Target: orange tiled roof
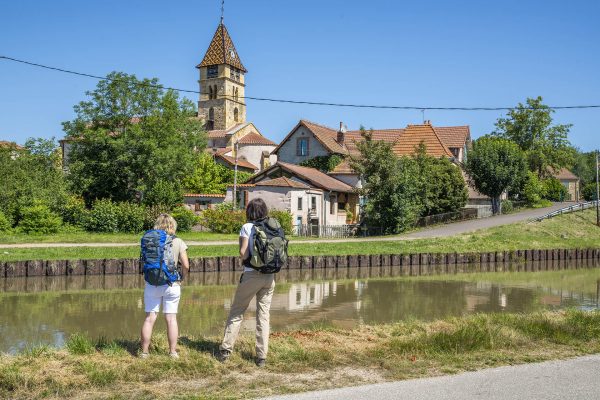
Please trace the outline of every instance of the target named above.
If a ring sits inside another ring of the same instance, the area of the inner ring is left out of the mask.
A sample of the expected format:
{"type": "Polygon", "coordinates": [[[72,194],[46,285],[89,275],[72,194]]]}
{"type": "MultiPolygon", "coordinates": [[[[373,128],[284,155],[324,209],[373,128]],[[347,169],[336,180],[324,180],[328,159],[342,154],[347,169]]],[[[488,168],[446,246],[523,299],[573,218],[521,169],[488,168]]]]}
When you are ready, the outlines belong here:
{"type": "Polygon", "coordinates": [[[238,141],[239,144],[252,145],[267,145],[276,146],[276,143],[275,143],[263,136],[255,132],[251,132],[240,139],[238,141]]]}
{"type": "Polygon", "coordinates": [[[282,162],[277,162],[274,167],[278,166],[317,187],[322,189],[340,192],[354,192],[353,188],[345,183],[334,178],[316,169],[282,162]]]}
{"type": "Polygon", "coordinates": [[[24,148],[25,147],[21,146],[14,142],[8,141],[0,141],[0,148],[13,148],[17,150],[23,150],[24,148]]]}
{"type": "Polygon", "coordinates": [[[198,68],[213,65],[226,64],[242,70],[243,72],[247,72],[241,61],[230,36],[224,24],[222,22],[218,27],[216,31],[205,55],[201,63],[196,67],[198,68]]]}
{"type": "Polygon", "coordinates": [[[300,182],[295,181],[286,177],[280,177],[278,178],[261,181],[255,183],[256,186],[265,186],[286,187],[304,189],[309,189],[309,186],[300,182]]]}
{"type": "Polygon", "coordinates": [[[470,136],[470,130],[469,126],[453,126],[451,127],[433,127],[435,131],[444,144],[449,148],[462,148],[466,145],[467,141],[470,136]]]}
{"type": "Polygon", "coordinates": [[[574,180],[576,181],[580,179],[579,177],[566,168],[563,168],[557,172],[554,172],[553,175],[556,178],[560,180],[574,180]]]}
{"type": "Polygon", "coordinates": [[[248,123],[239,123],[225,130],[210,130],[207,132],[208,136],[208,138],[224,138],[229,135],[232,135],[240,129],[250,124],[248,123]]]}
{"type": "MultiPolygon", "coordinates": [[[[253,171],[259,170],[258,169],[258,167],[243,159],[239,158],[238,157],[237,163],[238,167],[249,169],[253,171]]],[[[236,165],[235,164],[235,158],[233,157],[222,154],[217,153],[216,156],[225,161],[232,166],[236,165]]]]}
{"type": "Polygon", "coordinates": [[[199,194],[187,193],[182,196],[184,197],[198,197],[217,198],[225,198],[225,195],[223,194],[199,194]]]}
{"type": "Polygon", "coordinates": [[[394,153],[400,156],[407,155],[414,155],[416,146],[417,147],[423,142],[427,148],[427,154],[436,157],[441,157],[445,156],[449,157],[453,156],[449,149],[442,141],[430,124],[424,124],[422,125],[409,125],[396,143],[393,148],[394,153]]]}

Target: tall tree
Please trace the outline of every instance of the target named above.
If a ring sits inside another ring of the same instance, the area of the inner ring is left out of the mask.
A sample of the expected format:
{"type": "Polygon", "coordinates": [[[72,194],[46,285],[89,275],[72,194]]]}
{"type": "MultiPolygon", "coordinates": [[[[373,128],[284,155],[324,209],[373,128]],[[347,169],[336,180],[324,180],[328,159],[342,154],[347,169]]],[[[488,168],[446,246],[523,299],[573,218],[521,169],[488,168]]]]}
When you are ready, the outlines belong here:
{"type": "Polygon", "coordinates": [[[509,111],[506,118],[499,118],[496,123],[496,128],[493,135],[514,141],[525,152],[530,170],[538,174],[538,178],[544,178],[552,172],[547,169],[559,170],[564,167],[572,165],[574,153],[567,136],[572,125],[568,124],[553,125],[552,113],[555,113],[552,109],[542,103],[542,97],[528,98],[525,105],[521,103],[509,111]]]}
{"type": "MultiPolygon", "coordinates": [[[[186,191],[205,194],[221,194],[226,192],[227,186],[234,183],[234,171],[226,166],[216,163],[212,155],[207,153],[203,153],[198,156],[193,172],[185,178],[183,183],[186,191]]],[[[237,182],[241,183],[245,182],[253,174],[246,172],[238,171],[237,182]]]]}
{"type": "Polygon", "coordinates": [[[136,199],[139,193],[143,194],[144,202],[148,204],[172,204],[181,201],[183,179],[193,171],[198,152],[205,148],[206,136],[200,121],[195,118],[196,112],[194,104],[187,99],[179,99],[177,92],[161,89],[156,78],[139,80],[134,76],[113,71],[106,79],[99,82],[95,90],[86,93],[88,99],[75,106],[76,119],[62,123],[67,136],[73,144],[68,161],[69,177],[73,190],[82,195],[88,204],[96,199],[109,198],[118,201],[128,201],[136,199]]]}
{"type": "Polygon", "coordinates": [[[370,226],[383,228],[385,233],[397,233],[412,227],[420,214],[422,209],[419,193],[419,186],[415,177],[420,173],[415,159],[408,157],[399,158],[393,153],[391,144],[380,141],[373,141],[370,133],[364,132],[365,140],[356,144],[361,154],[358,158],[351,160],[351,164],[355,171],[360,175],[364,182],[361,194],[367,197],[367,201],[364,212],[364,220],[370,226]]]}
{"type": "Polygon", "coordinates": [[[472,182],[478,191],[492,199],[492,209],[494,214],[501,213],[501,205],[500,200],[503,193],[514,187],[520,187],[527,178],[527,163],[523,152],[516,143],[509,140],[492,136],[483,136],[475,141],[467,159],[466,168],[472,182]]]}

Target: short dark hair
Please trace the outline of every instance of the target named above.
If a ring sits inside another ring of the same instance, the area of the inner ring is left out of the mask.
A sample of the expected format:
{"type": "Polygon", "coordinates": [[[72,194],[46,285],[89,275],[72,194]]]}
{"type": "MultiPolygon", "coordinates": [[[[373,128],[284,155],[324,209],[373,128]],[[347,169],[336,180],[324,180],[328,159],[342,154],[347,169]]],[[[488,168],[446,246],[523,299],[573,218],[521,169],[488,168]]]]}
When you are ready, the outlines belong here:
{"type": "Polygon", "coordinates": [[[260,198],[255,198],[248,203],[246,207],[246,217],[248,221],[257,221],[266,218],[268,215],[268,209],[266,203],[260,198]]]}

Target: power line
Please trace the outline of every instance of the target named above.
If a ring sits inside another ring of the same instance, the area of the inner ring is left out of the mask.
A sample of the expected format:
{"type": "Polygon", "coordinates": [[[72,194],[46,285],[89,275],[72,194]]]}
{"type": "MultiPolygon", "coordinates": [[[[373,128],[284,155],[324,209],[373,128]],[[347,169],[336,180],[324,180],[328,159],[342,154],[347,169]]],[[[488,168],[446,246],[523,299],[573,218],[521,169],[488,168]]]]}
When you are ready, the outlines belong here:
{"type": "MultiPolygon", "coordinates": [[[[506,111],[515,109],[515,107],[440,107],[408,106],[377,105],[355,104],[308,101],[255,97],[245,96],[237,98],[259,101],[294,104],[337,107],[358,108],[383,109],[406,110],[416,110],[420,111],[427,110],[452,111],[506,111]]],[[[59,68],[5,56],[0,56],[0,59],[2,59],[40,68],[101,80],[117,81],[117,79],[106,77],[59,68]]],[[[137,85],[176,91],[183,93],[188,93],[201,94],[201,91],[162,86],[163,85],[140,82],[137,85]]],[[[573,105],[571,106],[548,106],[549,109],[557,110],[580,109],[599,109],[600,105],[573,105]]],[[[526,109],[535,109],[532,107],[522,107],[526,109]]]]}

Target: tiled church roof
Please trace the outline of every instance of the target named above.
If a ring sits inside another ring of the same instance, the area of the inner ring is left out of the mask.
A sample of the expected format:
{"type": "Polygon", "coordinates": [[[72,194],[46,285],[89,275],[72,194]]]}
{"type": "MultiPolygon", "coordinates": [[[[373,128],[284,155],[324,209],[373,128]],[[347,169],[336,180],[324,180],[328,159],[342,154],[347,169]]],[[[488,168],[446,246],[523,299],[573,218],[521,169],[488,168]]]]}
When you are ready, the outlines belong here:
{"type": "Polygon", "coordinates": [[[221,23],[217,29],[206,53],[201,63],[196,67],[198,68],[212,65],[227,64],[243,71],[243,72],[247,72],[247,71],[241,62],[232,40],[224,24],[221,23]]]}

